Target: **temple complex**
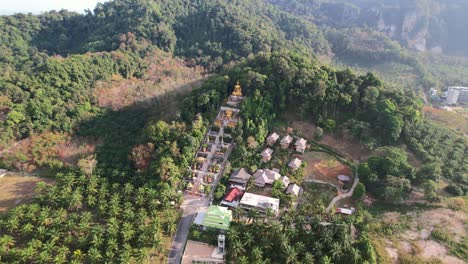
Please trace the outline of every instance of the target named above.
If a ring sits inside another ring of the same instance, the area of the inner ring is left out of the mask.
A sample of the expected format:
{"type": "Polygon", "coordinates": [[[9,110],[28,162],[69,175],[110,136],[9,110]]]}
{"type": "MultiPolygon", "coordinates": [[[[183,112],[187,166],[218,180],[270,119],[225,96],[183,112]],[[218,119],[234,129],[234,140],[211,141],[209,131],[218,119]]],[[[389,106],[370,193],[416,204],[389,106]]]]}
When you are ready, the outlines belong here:
{"type": "Polygon", "coordinates": [[[224,127],[235,128],[239,120],[239,111],[238,106],[244,99],[241,86],[238,81],[232,93],[229,97],[226,103],[226,106],[222,106],[220,111],[214,123],[218,127],[224,127]]]}

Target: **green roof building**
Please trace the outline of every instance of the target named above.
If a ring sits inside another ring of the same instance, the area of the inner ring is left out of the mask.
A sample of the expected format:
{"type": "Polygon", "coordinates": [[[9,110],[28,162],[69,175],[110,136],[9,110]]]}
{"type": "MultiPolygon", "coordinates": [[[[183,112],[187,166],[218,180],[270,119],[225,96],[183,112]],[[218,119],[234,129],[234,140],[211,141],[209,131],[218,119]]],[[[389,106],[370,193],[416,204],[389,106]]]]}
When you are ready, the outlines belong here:
{"type": "Polygon", "coordinates": [[[228,208],[227,207],[215,206],[210,206],[205,214],[202,224],[203,225],[201,226],[214,228],[224,230],[228,230],[229,228],[230,223],[232,219],[232,211],[228,210],[228,208]]]}

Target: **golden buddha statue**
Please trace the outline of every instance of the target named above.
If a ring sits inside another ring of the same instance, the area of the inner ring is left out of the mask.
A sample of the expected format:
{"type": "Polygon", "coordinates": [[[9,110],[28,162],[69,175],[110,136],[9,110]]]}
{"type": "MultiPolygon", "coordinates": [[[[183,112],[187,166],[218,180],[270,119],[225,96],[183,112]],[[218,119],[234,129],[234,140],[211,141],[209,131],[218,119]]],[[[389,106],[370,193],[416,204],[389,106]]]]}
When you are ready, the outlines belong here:
{"type": "Polygon", "coordinates": [[[226,117],[229,119],[231,119],[233,114],[234,113],[230,110],[226,110],[225,113],[226,113],[226,117]]]}
{"type": "Polygon", "coordinates": [[[241,97],[242,95],[242,90],[239,82],[237,82],[237,85],[236,85],[232,94],[232,96],[236,96],[241,97]]]}

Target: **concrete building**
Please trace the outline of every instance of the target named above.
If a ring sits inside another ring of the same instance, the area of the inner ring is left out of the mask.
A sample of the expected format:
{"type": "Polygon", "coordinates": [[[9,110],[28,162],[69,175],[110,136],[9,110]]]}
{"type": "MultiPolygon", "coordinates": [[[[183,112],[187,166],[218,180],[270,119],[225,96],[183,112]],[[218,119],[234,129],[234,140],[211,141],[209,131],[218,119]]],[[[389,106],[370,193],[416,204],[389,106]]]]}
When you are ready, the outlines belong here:
{"type": "Polygon", "coordinates": [[[446,99],[446,104],[451,105],[461,104],[468,103],[468,87],[452,86],[453,87],[448,87],[448,89],[446,99]]]}
{"type": "Polygon", "coordinates": [[[279,211],[279,205],[280,201],[278,198],[274,198],[255,194],[251,193],[245,193],[240,202],[239,206],[247,210],[256,209],[264,214],[269,207],[275,214],[276,215],[278,215],[279,211]]]}
{"type": "Polygon", "coordinates": [[[224,258],[224,253],[220,253],[221,248],[218,240],[218,247],[213,246],[203,242],[188,240],[185,249],[183,257],[181,263],[184,264],[221,264],[225,263],[224,258]]]}
{"type": "Polygon", "coordinates": [[[232,212],[227,207],[217,206],[210,206],[204,214],[200,213],[197,216],[194,223],[202,226],[205,228],[214,228],[222,230],[228,230],[232,219],[232,212]]]}

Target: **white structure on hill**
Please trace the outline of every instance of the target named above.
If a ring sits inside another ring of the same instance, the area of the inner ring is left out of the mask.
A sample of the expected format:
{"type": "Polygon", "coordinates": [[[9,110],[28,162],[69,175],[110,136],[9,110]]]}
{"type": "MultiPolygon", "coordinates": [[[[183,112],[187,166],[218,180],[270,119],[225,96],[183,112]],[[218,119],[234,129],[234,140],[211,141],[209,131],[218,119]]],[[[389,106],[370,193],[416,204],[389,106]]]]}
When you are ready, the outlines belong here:
{"type": "Polygon", "coordinates": [[[468,87],[452,86],[453,87],[448,87],[446,102],[449,105],[454,105],[460,103],[468,103],[468,87]]]}

